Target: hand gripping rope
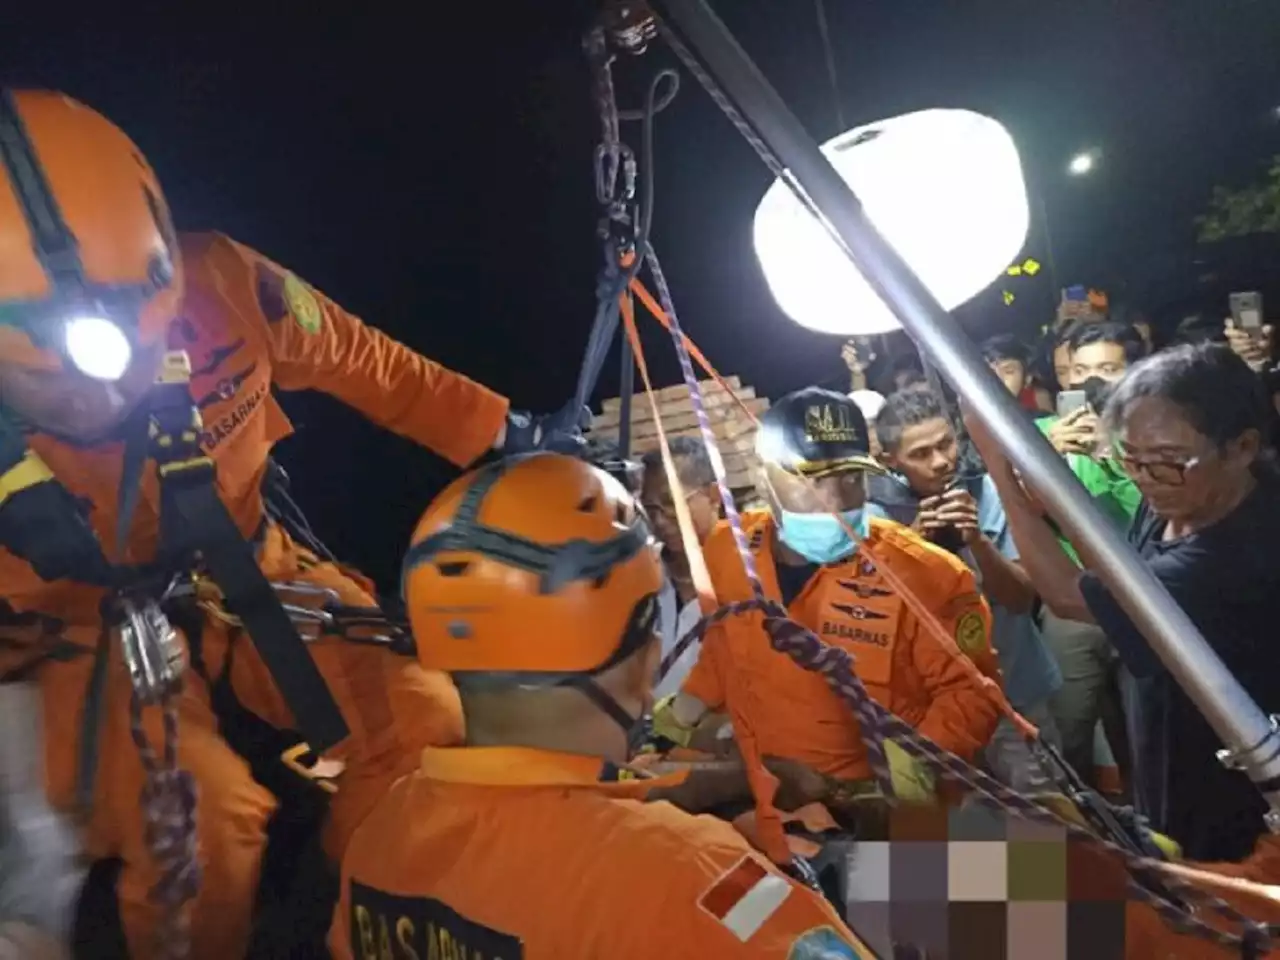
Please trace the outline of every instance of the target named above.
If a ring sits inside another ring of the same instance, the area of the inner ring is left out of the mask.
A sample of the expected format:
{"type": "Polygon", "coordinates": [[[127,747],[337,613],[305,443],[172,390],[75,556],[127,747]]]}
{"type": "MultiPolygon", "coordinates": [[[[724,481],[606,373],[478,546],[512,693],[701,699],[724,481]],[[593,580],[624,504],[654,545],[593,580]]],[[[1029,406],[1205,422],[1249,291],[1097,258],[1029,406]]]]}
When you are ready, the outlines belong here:
{"type": "MultiPolygon", "coordinates": [[[[736,615],[760,610],[772,646],[807,670],[820,673],[857,715],[873,773],[886,798],[894,795],[884,744],[888,737],[944,778],[967,787],[982,804],[1034,822],[1065,830],[1072,839],[1100,845],[1127,867],[1131,893],[1154,908],[1173,928],[1240,951],[1243,957],[1257,957],[1269,950],[1280,928],[1256,923],[1219,898],[1170,874],[1158,860],[1140,855],[1063,818],[1051,808],[1015,792],[957,756],[937,746],[871,698],[857,675],[853,655],[822,642],[814,633],[791,619],[783,605],[766,597],[732,494],[693,366],[692,354],[719,383],[722,379],[682,332],[663,271],[646,235],[637,250],[653,275],[660,303],[633,277],[630,288],[670,332],[702,437],[709,454],[724,510],[754,598],[715,610],[703,586],[699,590],[705,615],[693,632],[699,638],[709,626],[736,615]],[[1239,935],[1217,930],[1192,912],[1208,911],[1240,930],[1239,935]]],[[[780,864],[791,859],[778,815],[771,802],[778,783],[763,767],[754,733],[734,709],[732,688],[728,705],[757,804],[758,827],[767,853],[780,864]]],[[[676,54],[776,176],[790,182],[780,163],[680,39],[659,21],[657,28],[676,54]]],[[[886,564],[878,562],[864,542],[858,549],[900,596],[932,636],[977,675],[977,668],[960,652],[942,626],[886,564]]],[[[669,479],[674,473],[628,297],[619,300],[628,336],[654,412],[669,479]]],[[[1012,709],[997,686],[983,678],[983,686],[1026,737],[1038,741],[1038,732],[1012,709]]],[[[681,497],[674,498],[682,528],[688,529],[688,510],[681,510],[681,497]]],[[[695,582],[707,576],[701,556],[694,561],[695,582]]],[[[812,210],[812,205],[798,188],[797,195],[812,210]]]]}

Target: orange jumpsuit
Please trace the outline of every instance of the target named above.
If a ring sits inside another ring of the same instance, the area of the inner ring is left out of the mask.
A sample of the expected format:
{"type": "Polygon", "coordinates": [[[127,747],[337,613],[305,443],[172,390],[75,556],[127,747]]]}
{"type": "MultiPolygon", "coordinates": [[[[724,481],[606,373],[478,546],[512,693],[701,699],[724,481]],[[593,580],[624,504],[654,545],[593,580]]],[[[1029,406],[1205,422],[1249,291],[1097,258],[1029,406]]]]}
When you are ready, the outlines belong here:
{"type": "MultiPolygon", "coordinates": [[[[271,448],[292,430],[270,389],[318,389],[346,402],[370,419],[463,466],[491,447],[507,415],[507,400],[392,341],[259,255],[216,233],[182,237],[187,285],[180,318],[171,327],[169,348],[187,350],[193,366],[192,391],[204,418],[203,449],[216,461],[219,493],[246,538],[261,532],[264,514],[260,487],[271,448]]],[[[332,809],[326,845],[336,860],[352,830],[392,780],[413,767],[424,745],[457,742],[463,730],[460,703],[449,679],[382,649],[327,639],[308,645],[352,732],[329,756],[347,763],[332,809]]],[[[199,781],[198,831],[204,884],[192,911],[193,957],[228,958],[244,955],[267,823],[276,801],[252,779],[246,765],[219,737],[204,683],[190,670],[181,703],[180,763],[199,781]]],[[[123,859],[118,895],[133,957],[147,958],[157,909],[146,898],[157,873],[145,849],[139,801],[144,775],[128,729],[129,682],[119,655],[112,653],[99,738],[100,759],[85,840],[93,857],[123,859]]],[[[87,656],[43,666],[48,792],[56,807],[73,806],[82,710],[93,659],[87,656]]],[[[119,443],[85,449],[37,433],[29,441],[63,484],[90,507],[89,519],[109,554],[113,551],[122,460],[119,443]]],[[[0,551],[2,597],[19,611],[41,611],[67,622],[67,638],[90,649],[99,633],[98,592],[74,585],[46,583],[14,555],[0,551]]],[[[330,564],[318,562],[270,524],[259,546],[260,564],[272,580],[306,581],[335,589],[348,604],[373,605],[368,586],[330,564]]],[[[232,686],[242,705],[273,725],[290,730],[293,722],[250,642],[239,641],[232,662],[232,686]]],[[[153,555],[158,535],[158,490],[153,470],[148,470],[124,559],[140,561],[153,555]]],[[[204,656],[211,677],[223,670],[231,635],[212,622],[204,635],[204,656]]],[[[152,743],[161,743],[158,717],[150,717],[152,743]]]]}
{"type": "MultiPolygon", "coordinates": [[[[974,757],[993,735],[999,711],[968,670],[921,626],[917,618],[871,566],[856,555],[844,562],[819,568],[787,608],[795,620],[854,656],[856,670],[871,696],[939,745],[967,759],[974,757]]],[[[732,698],[735,711],[748,719],[762,754],[792,758],[838,780],[860,780],[871,776],[858,724],[849,706],[834,693],[820,674],[805,670],[771,647],[760,612],[727,619],[707,632],[699,658],[681,690],[719,713],[732,698]]],[[[987,677],[999,677],[994,652],[989,644],[989,610],[965,564],[892,521],[872,518],[867,542],[877,558],[888,564],[938,618],[987,677]]],[[[709,570],[720,603],[750,599],[751,592],[730,528],[722,524],[703,546],[709,570]]],[[[764,511],[747,513],[742,519],[768,597],[781,600],[773,556],[776,528],[771,514],[764,511]]]]}
{"type": "Polygon", "coordinates": [[[354,834],[343,861],[341,894],[330,933],[330,951],[339,960],[425,960],[429,957],[471,957],[487,960],[688,957],[797,959],[872,957],[823,898],[783,876],[752,850],[730,825],[709,817],[694,817],[664,802],[643,802],[637,798],[660,781],[601,781],[607,764],[588,756],[506,747],[427,750],[417,773],[398,782],[354,834]]]}

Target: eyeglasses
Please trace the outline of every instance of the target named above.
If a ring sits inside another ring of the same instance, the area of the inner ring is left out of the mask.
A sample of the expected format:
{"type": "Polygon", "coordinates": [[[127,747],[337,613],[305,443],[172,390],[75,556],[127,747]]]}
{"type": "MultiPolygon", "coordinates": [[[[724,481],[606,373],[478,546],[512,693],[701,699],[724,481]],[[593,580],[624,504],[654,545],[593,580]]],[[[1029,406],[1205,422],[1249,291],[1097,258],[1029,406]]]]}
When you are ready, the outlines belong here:
{"type": "Polygon", "coordinates": [[[1114,458],[1129,477],[1136,480],[1141,472],[1153,483],[1174,486],[1185,484],[1187,472],[1201,462],[1200,457],[1194,457],[1181,461],[1157,460],[1141,460],[1125,455],[1119,455],[1114,458]]]}

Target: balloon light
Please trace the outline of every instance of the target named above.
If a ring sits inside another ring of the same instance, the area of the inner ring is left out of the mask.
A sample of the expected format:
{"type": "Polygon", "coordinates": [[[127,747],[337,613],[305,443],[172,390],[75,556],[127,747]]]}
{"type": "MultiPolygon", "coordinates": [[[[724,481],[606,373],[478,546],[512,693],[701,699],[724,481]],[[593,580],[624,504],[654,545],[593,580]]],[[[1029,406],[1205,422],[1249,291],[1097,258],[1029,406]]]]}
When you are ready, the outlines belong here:
{"type": "MultiPolygon", "coordinates": [[[[869,219],[947,310],[967,302],[1002,274],[1022,251],[1029,227],[1028,200],[1017,149],[1005,127],[991,118],[965,110],[935,109],[905,115],[856,128],[825,143],[821,150],[858,197],[869,219]]],[[[769,287],[782,311],[807,329],[846,336],[886,333],[901,325],[827,231],[781,180],[775,180],[761,201],[754,220],[754,246],[769,287]]]]}

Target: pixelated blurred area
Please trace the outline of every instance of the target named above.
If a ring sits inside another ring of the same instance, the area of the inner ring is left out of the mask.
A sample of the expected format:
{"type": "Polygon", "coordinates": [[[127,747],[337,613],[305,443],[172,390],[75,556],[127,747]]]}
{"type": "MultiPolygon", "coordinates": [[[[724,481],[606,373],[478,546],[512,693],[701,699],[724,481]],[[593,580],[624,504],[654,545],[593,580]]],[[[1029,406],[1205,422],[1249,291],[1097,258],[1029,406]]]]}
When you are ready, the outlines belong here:
{"type": "Polygon", "coordinates": [[[1108,861],[1099,848],[1067,838],[1067,830],[1031,823],[970,800],[958,807],[865,805],[857,818],[859,839],[829,843],[816,863],[824,889],[845,905],[847,921],[885,960],[918,956],[941,960],[1120,960],[1124,956],[1127,892],[1125,874],[1108,861]]]}

